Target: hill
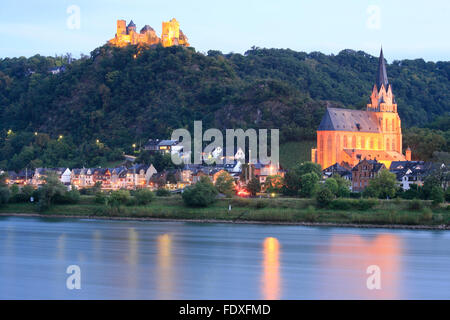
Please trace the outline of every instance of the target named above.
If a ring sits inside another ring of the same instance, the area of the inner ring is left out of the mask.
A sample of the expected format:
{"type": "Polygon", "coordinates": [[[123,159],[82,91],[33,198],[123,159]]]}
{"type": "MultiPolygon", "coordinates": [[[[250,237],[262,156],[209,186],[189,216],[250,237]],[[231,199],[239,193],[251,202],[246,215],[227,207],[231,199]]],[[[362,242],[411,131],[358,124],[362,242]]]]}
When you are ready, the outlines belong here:
{"type": "MultiPolygon", "coordinates": [[[[0,167],[11,169],[40,166],[89,166],[100,165],[120,158],[123,152],[132,152],[132,143],[141,144],[151,137],[169,137],[173,129],[183,127],[191,129],[195,120],[203,120],[203,128],[281,128],[281,142],[314,140],[316,129],[327,105],[344,106],[350,108],[364,108],[375,80],[377,58],[362,52],[345,50],[336,55],[325,55],[319,52],[307,53],[289,50],[252,48],[243,55],[210,51],[206,54],[196,52],[194,48],[174,47],[164,48],[160,46],[149,48],[130,46],[123,48],[104,46],[94,50],[90,55],[74,61],[70,56],[56,57],[7,58],[0,60],[0,167]],[[65,66],[59,74],[53,74],[48,71],[56,66],[65,66]]],[[[450,62],[427,62],[420,59],[396,61],[388,65],[388,72],[399,107],[399,112],[404,126],[428,126],[441,116],[447,117],[450,110],[450,62]]]]}

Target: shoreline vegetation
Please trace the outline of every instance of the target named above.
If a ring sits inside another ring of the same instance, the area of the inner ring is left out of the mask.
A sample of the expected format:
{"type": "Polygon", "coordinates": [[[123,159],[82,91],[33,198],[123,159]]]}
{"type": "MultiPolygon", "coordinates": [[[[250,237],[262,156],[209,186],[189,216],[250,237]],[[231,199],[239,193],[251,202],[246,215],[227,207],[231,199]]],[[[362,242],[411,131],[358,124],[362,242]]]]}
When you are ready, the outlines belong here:
{"type": "Polygon", "coordinates": [[[89,219],[152,221],[172,221],[204,223],[221,223],[287,225],[337,227],[372,228],[381,228],[421,230],[450,230],[450,205],[433,205],[431,201],[419,200],[412,205],[409,200],[348,199],[340,204],[341,208],[316,208],[314,199],[290,198],[221,198],[208,207],[194,208],[185,206],[180,195],[166,197],[156,197],[149,203],[145,205],[136,205],[110,206],[96,202],[95,196],[82,196],[77,204],[56,204],[42,211],[37,211],[37,204],[29,203],[10,203],[0,208],[0,217],[8,216],[89,219]],[[347,205],[351,203],[351,210],[347,205]]]}

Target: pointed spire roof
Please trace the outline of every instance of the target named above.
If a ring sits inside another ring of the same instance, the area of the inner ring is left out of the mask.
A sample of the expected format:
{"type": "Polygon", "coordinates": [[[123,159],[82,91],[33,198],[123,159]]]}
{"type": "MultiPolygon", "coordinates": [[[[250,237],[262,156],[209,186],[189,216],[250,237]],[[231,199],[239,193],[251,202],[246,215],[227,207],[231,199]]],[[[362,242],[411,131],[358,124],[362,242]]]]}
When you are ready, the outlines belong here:
{"type": "Polygon", "coordinates": [[[379,60],[376,84],[379,90],[383,84],[385,86],[383,87],[387,90],[389,84],[387,74],[385,61],[383,53],[383,49],[381,48],[379,60]]]}
{"type": "Polygon", "coordinates": [[[136,27],[136,26],[133,21],[134,20],[131,20],[128,26],[129,27],[136,27]]]}

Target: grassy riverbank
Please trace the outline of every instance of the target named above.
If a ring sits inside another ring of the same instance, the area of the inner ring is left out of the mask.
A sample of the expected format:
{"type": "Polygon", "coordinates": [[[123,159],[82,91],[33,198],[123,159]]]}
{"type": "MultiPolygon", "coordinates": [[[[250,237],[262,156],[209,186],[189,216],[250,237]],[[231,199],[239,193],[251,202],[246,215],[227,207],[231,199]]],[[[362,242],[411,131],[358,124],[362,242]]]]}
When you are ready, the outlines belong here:
{"type": "MultiPolygon", "coordinates": [[[[314,200],[282,198],[270,199],[243,199],[239,198],[227,199],[221,199],[211,206],[206,208],[190,208],[185,206],[180,196],[166,197],[158,197],[147,206],[131,206],[111,207],[95,203],[94,197],[83,196],[77,205],[54,205],[39,214],[57,216],[98,217],[106,218],[111,217],[172,219],[228,221],[243,222],[250,221],[270,223],[298,223],[302,222],[313,223],[347,224],[366,225],[403,225],[412,226],[416,225],[429,226],[435,226],[450,225],[450,211],[448,206],[433,207],[431,202],[422,201],[418,205],[412,206],[411,201],[401,200],[393,200],[389,201],[381,200],[346,200],[347,207],[350,203],[353,209],[316,209],[314,200]],[[231,211],[228,210],[231,204],[231,211]]],[[[33,204],[16,204],[12,203],[0,208],[1,214],[37,213],[37,207],[33,204]]]]}

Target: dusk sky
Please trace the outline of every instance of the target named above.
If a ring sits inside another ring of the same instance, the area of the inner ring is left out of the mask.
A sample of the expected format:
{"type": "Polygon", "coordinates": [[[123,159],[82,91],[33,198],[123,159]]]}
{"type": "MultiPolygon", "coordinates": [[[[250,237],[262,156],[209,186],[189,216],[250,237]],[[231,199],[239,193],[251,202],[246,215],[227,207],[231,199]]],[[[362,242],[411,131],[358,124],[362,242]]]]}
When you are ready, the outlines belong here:
{"type": "Polygon", "coordinates": [[[449,60],[450,52],[449,34],[450,30],[450,1],[446,0],[348,0],[344,1],[328,0],[317,1],[309,0],[279,0],[275,1],[243,0],[214,1],[210,0],[183,0],[161,1],[137,0],[52,0],[32,1],[16,0],[2,3],[0,14],[0,57],[64,54],[69,51],[77,57],[81,53],[88,54],[94,49],[114,37],[117,19],[133,20],[139,30],[146,24],[152,26],[160,37],[162,21],[167,21],[174,17],[178,20],[191,45],[201,52],[206,52],[211,49],[220,50],[225,53],[234,52],[243,53],[252,46],[271,48],[290,48],[297,51],[318,51],[335,54],[344,49],[362,50],[377,56],[382,43],[387,60],[423,58],[428,61],[449,60]],[[75,5],[80,11],[79,28],[73,10],[68,10],[75,5]]]}

